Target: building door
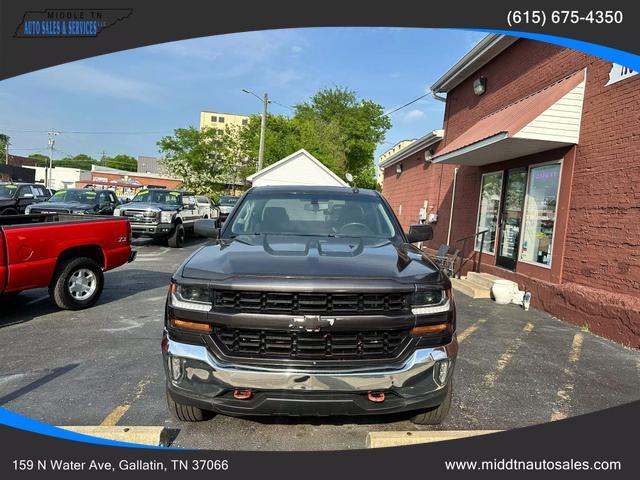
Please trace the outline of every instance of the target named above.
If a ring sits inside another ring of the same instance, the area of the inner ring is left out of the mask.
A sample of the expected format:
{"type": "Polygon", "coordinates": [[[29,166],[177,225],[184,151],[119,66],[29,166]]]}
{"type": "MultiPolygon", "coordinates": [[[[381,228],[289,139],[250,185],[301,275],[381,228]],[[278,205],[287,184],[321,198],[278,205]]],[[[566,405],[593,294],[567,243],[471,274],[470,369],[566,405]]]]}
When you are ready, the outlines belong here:
{"type": "Polygon", "coordinates": [[[503,192],[502,205],[499,224],[500,222],[499,242],[496,259],[496,265],[512,270],[515,270],[517,260],[520,235],[522,224],[523,211],[527,176],[527,172],[526,168],[509,169],[505,175],[503,192]]]}

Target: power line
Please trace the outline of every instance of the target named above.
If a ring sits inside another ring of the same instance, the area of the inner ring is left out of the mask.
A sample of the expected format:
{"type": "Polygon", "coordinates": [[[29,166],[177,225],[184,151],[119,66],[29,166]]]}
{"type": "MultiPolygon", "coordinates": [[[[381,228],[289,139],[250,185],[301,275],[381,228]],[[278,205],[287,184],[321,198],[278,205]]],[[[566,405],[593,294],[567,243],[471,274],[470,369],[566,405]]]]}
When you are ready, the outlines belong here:
{"type": "Polygon", "coordinates": [[[270,100],[270,103],[273,103],[277,105],[290,110],[293,111],[295,110],[295,108],[291,106],[286,105],[274,100],[270,100]]]}
{"type": "Polygon", "coordinates": [[[403,105],[383,114],[380,116],[388,116],[414,103],[431,94],[431,92],[428,92],[408,102],[403,105]]]}

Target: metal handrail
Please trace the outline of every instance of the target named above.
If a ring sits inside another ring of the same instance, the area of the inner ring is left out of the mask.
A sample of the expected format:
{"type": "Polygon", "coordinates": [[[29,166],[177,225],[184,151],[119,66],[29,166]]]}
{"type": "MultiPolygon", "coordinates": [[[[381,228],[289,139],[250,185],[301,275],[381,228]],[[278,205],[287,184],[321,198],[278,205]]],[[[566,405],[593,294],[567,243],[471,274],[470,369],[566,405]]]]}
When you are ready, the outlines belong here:
{"type": "Polygon", "coordinates": [[[461,259],[460,264],[458,268],[454,273],[454,277],[461,278],[463,267],[470,258],[466,258],[465,256],[467,241],[470,239],[474,239],[480,235],[480,247],[479,251],[478,260],[475,265],[474,272],[479,273],[482,257],[483,251],[485,234],[490,231],[488,229],[476,233],[476,234],[465,237],[458,239],[453,243],[463,242],[460,255],[461,259]]]}

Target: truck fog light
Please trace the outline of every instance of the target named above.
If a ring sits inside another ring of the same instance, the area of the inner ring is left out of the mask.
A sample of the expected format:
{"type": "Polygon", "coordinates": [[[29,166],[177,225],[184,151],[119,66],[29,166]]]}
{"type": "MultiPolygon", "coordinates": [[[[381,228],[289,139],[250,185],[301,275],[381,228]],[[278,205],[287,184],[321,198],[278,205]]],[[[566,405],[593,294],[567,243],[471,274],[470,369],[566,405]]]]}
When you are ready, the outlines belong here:
{"type": "Polygon", "coordinates": [[[178,357],[171,357],[169,361],[169,367],[172,379],[176,381],[180,379],[182,375],[183,371],[182,359],[178,357]]]}
{"type": "Polygon", "coordinates": [[[449,359],[445,359],[436,363],[434,370],[434,379],[439,386],[444,386],[447,380],[451,363],[449,359]]]}

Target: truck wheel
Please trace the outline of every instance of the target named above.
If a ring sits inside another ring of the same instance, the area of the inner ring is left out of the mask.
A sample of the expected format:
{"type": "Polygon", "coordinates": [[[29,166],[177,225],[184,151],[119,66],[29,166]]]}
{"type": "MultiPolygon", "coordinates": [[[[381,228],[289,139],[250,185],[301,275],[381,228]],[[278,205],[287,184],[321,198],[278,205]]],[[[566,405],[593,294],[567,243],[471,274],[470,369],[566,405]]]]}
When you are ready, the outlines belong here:
{"type": "Polygon", "coordinates": [[[3,210],[0,214],[1,215],[16,215],[19,213],[15,210],[10,208],[3,210]]]}
{"type": "Polygon", "coordinates": [[[70,259],[61,263],[57,268],[50,286],[49,291],[50,296],[53,301],[59,308],[69,310],[80,310],[90,307],[95,304],[101,294],[104,283],[104,279],[102,269],[94,260],[84,257],[70,259]]]}
{"type": "Polygon", "coordinates": [[[174,248],[182,248],[185,238],[185,232],[183,224],[178,224],[171,235],[168,239],[168,243],[169,247],[174,248]]]}
{"type": "Polygon", "coordinates": [[[448,414],[450,409],[452,398],[452,386],[450,382],[446,388],[447,390],[445,398],[439,406],[422,412],[414,416],[411,420],[414,424],[421,425],[439,425],[444,421],[448,414]]]}
{"type": "Polygon", "coordinates": [[[173,401],[167,389],[166,396],[169,409],[172,415],[181,421],[188,422],[196,422],[208,420],[214,416],[213,412],[207,411],[191,405],[187,405],[173,401]]]}

